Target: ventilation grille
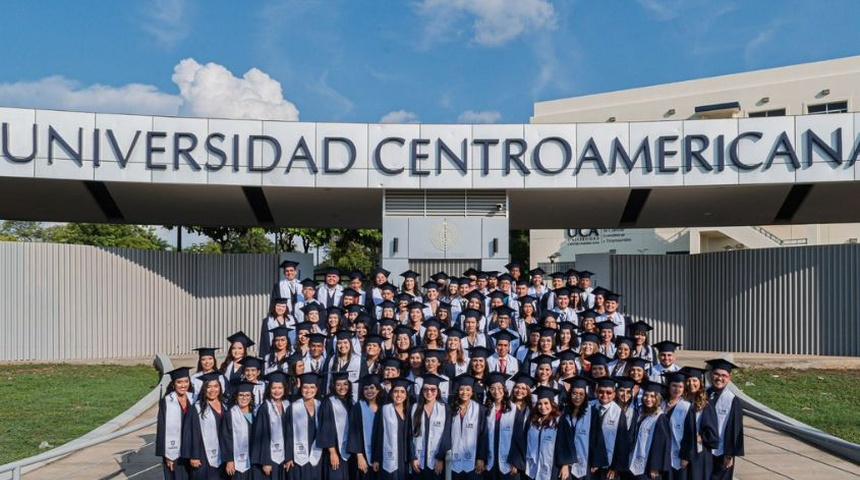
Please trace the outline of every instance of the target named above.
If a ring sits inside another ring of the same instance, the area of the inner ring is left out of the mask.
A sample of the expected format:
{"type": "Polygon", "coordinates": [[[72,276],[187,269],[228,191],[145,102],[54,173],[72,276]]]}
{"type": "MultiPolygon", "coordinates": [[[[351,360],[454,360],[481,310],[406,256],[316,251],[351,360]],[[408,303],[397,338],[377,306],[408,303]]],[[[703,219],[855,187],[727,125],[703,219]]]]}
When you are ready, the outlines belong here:
{"type": "Polygon", "coordinates": [[[480,190],[476,191],[458,190],[429,190],[425,191],[405,190],[386,190],[385,195],[385,204],[384,213],[388,216],[414,216],[437,217],[449,216],[480,217],[507,217],[508,213],[506,192],[502,190],[480,190]]]}

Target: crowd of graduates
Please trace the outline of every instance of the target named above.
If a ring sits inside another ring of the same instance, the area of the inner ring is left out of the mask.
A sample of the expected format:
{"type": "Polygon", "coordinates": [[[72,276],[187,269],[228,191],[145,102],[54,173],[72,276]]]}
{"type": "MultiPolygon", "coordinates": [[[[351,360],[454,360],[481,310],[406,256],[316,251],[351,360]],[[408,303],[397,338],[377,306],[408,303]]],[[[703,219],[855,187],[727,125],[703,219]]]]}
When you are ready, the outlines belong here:
{"type": "Polygon", "coordinates": [[[650,326],[619,311],[620,294],[592,284],[592,272],[529,270],[516,261],[509,264],[505,273],[468,270],[458,277],[438,272],[421,285],[416,271],[401,272],[402,285],[391,285],[388,271],[376,267],[367,279],[361,272],[326,271],[324,283],[297,279],[298,263],[286,261],[279,265],[285,278],[274,285],[269,309],[256,340],[239,331],[227,337],[228,352],[219,365],[215,347],[200,348],[197,369],[181,368],[169,372],[171,382],[159,405],[156,454],[162,458],[164,478],[332,480],[440,480],[448,467],[454,480],[678,479],[703,480],[732,478],[735,457],[744,454],[741,403],[727,387],[734,365],[723,359],[709,360],[707,369],[675,363],[676,341],[650,342],[650,326]]]}

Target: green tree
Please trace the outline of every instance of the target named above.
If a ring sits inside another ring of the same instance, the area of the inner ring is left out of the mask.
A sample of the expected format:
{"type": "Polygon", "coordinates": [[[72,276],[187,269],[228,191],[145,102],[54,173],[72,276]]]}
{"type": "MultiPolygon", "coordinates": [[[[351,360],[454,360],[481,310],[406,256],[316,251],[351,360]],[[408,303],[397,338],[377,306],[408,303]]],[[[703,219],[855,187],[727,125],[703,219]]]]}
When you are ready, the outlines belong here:
{"type": "Polygon", "coordinates": [[[263,228],[229,227],[222,226],[216,227],[190,226],[185,228],[192,232],[209,237],[214,245],[197,248],[193,246],[189,251],[200,253],[275,253],[275,245],[267,236],[267,231],[263,228]]]}
{"type": "Polygon", "coordinates": [[[510,230],[509,234],[510,242],[510,258],[514,260],[522,261],[525,265],[529,265],[530,257],[530,237],[529,230],[510,230]]]}
{"type": "Polygon", "coordinates": [[[167,242],[158,237],[153,228],[136,225],[114,224],[69,223],[48,227],[45,231],[45,241],[56,243],[90,245],[94,246],[128,248],[148,250],[166,250],[169,246],[167,242]]]}
{"type": "Polygon", "coordinates": [[[324,263],[338,268],[345,271],[356,269],[366,272],[370,271],[380,261],[382,245],[382,232],[377,229],[332,229],[331,238],[327,244],[328,258],[324,263]]]}
{"type": "Polygon", "coordinates": [[[0,241],[21,241],[26,242],[41,241],[45,241],[45,228],[39,222],[23,221],[18,221],[4,220],[0,226],[0,241]]]}

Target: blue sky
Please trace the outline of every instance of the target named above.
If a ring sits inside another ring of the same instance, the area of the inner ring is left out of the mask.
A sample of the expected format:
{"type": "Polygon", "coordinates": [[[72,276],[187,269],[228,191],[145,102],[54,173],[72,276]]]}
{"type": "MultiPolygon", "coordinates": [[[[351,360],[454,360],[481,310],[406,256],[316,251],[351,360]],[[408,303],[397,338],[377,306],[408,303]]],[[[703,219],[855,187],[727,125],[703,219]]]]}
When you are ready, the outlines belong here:
{"type": "Polygon", "coordinates": [[[582,1],[543,0],[205,1],[158,0],[133,2],[84,1],[4,2],[1,34],[0,105],[95,111],[360,122],[415,121],[430,123],[527,123],[533,102],[860,54],[860,44],[853,23],[860,15],[860,1],[700,1],[696,0],[582,1]]]}

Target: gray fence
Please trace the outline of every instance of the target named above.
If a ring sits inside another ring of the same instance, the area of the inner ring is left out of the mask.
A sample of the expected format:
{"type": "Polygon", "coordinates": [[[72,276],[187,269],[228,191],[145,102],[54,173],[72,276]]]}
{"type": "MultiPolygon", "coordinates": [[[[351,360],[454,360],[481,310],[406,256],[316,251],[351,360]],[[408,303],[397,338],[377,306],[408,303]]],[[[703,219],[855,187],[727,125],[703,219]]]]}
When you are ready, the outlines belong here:
{"type": "Polygon", "coordinates": [[[860,355],[860,244],[745,250],[687,256],[612,256],[611,267],[613,288],[624,294],[623,306],[635,318],[655,324],[654,338],[676,339],[690,349],[793,354],[860,355]]]}
{"type": "Polygon", "coordinates": [[[183,354],[198,346],[226,346],[225,336],[241,329],[256,339],[261,319],[265,314],[271,289],[278,276],[278,255],[208,255],[101,248],[75,245],[0,242],[0,360],[66,360],[148,356],[156,353],[183,354]]]}

